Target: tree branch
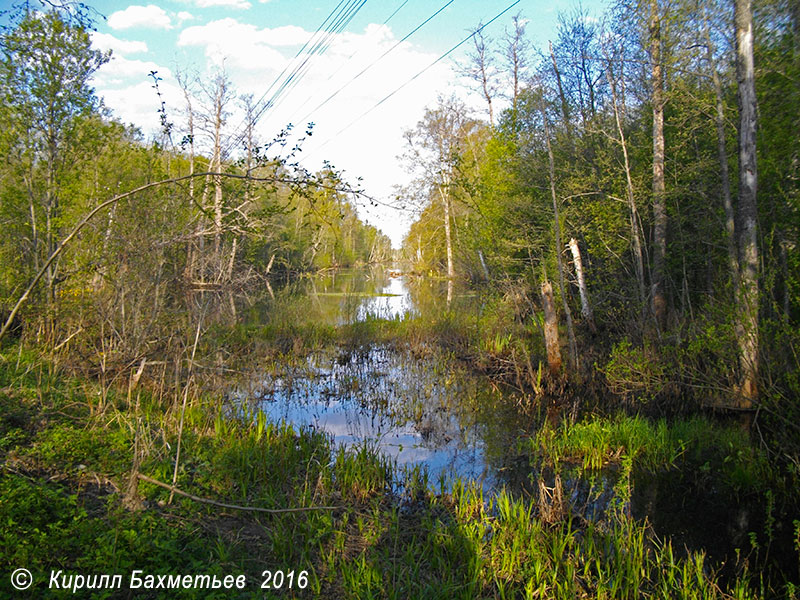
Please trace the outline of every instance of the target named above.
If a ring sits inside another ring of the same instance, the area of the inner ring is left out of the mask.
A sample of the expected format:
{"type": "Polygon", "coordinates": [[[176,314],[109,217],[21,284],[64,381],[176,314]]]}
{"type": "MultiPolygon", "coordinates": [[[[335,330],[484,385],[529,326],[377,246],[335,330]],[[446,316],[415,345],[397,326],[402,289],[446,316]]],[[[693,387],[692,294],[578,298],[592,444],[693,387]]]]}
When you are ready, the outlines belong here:
{"type": "Polygon", "coordinates": [[[144,481],[166,489],[175,494],[186,497],[197,502],[208,504],[224,508],[247,511],[260,512],[271,514],[277,514],[318,510],[336,510],[343,507],[338,506],[316,506],[282,509],[269,509],[257,507],[243,506],[229,504],[219,502],[205,498],[199,497],[181,490],[172,485],[167,484],[139,473],[137,473],[138,478],[144,481]]]}

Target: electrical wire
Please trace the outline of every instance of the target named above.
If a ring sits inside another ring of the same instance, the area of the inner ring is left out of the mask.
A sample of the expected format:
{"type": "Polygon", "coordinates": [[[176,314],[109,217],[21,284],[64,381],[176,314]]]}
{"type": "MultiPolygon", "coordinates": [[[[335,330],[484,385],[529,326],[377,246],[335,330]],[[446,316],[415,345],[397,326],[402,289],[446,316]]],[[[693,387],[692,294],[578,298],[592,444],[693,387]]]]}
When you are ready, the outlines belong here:
{"type": "MultiPolygon", "coordinates": [[[[311,58],[324,52],[330,45],[337,34],[346,27],[358,11],[363,7],[367,0],[340,0],[336,6],[328,15],[312,35],[272,82],[255,104],[256,109],[252,114],[252,125],[254,125],[275,102],[281,93],[285,93],[288,85],[293,81],[299,82],[307,71],[311,58]],[[291,71],[267,103],[260,107],[270,92],[291,68],[291,71]],[[305,58],[298,63],[298,59],[306,52],[305,58]],[[324,31],[327,26],[330,30],[324,31]]],[[[232,147],[238,145],[245,137],[247,125],[246,116],[235,129],[236,133],[226,147],[226,152],[232,147]]]]}
{"type": "Polygon", "coordinates": [[[293,58],[276,77],[258,101],[257,101],[256,106],[262,102],[270,91],[284,75],[293,61],[300,57],[301,55],[312,41],[322,30],[346,0],[341,0],[312,35],[300,49],[293,58]]]}
{"type": "MultiPolygon", "coordinates": [[[[303,63],[298,68],[297,73],[293,73],[287,80],[283,86],[273,96],[268,104],[262,110],[262,115],[265,110],[278,106],[297,85],[310,69],[311,65],[310,60],[313,55],[309,55],[303,63]]],[[[349,23],[358,11],[363,7],[367,0],[361,0],[361,2],[344,18],[338,22],[329,37],[318,47],[314,49],[314,54],[323,54],[332,44],[336,35],[340,34],[349,23]]]]}
{"type": "Polygon", "coordinates": [[[409,0],[404,0],[400,6],[381,24],[385,25],[388,24],[389,21],[407,4],[409,0]]]}
{"type": "Polygon", "coordinates": [[[449,0],[435,12],[424,21],[386,51],[357,74],[335,91],[322,102],[303,117],[299,122],[305,122],[313,113],[317,111],[329,102],[341,92],[345,88],[360,77],[399,46],[453,3],[456,0],[449,0]]]}
{"type": "MultiPolygon", "coordinates": [[[[356,50],[348,56],[346,60],[342,61],[338,68],[327,77],[323,85],[330,81],[339,74],[343,68],[351,62],[354,57],[362,52],[363,48],[356,50]]],[[[287,122],[291,123],[295,122],[295,116],[311,101],[313,96],[309,95],[301,105],[297,107],[287,122]]],[[[382,25],[387,25],[410,0],[405,0],[383,21],[382,25]]],[[[303,122],[310,115],[306,115],[300,122],[303,122]]]]}
{"type": "Polygon", "coordinates": [[[303,162],[315,154],[330,142],[337,138],[356,123],[376,109],[388,100],[439,62],[445,58],[470,39],[519,3],[522,0],[515,0],[515,1],[475,31],[471,33],[431,63],[402,84],[378,102],[325,141],[312,152],[301,159],[299,163],[303,162]]]}

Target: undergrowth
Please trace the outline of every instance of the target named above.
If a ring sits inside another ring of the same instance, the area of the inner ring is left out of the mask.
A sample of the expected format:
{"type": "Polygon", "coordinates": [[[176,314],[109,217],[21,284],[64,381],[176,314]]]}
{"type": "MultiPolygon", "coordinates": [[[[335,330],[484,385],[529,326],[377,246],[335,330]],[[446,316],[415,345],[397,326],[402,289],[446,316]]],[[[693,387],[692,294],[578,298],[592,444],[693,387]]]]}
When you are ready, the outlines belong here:
{"type": "MultiPolygon", "coordinates": [[[[372,447],[332,450],[329,438],[319,433],[266,422],[259,414],[230,415],[208,398],[198,398],[186,412],[178,489],[221,502],[265,508],[328,506],[334,509],[282,514],[259,514],[206,505],[178,496],[169,504],[169,491],[142,481],[139,486],[143,510],[127,510],[121,501],[131,467],[134,440],[145,455],[139,469],[150,477],[169,482],[173,469],[177,413],[161,405],[143,389],[129,395],[112,393],[101,411],[97,392],[84,382],[74,380],[32,353],[11,348],[0,365],[2,469],[0,487],[4,501],[0,507],[0,561],[6,571],[24,565],[35,574],[35,593],[43,593],[49,570],[127,574],[134,568],[150,573],[246,574],[249,583],[243,597],[261,597],[260,575],[265,569],[308,570],[308,588],[286,591],[281,597],[411,598],[635,598],[644,597],[709,598],[754,597],[747,571],[725,586],[718,581],[703,552],[677,553],[668,539],[657,538],[646,524],[618,511],[599,522],[589,522],[566,513],[555,523],[541,517],[541,498],[513,496],[505,492],[489,497],[469,482],[456,482],[450,493],[434,493],[419,470],[406,474],[405,485],[399,485],[393,467],[372,447]]],[[[621,421],[544,434],[530,443],[537,453],[544,442],[553,461],[581,455],[587,468],[601,465],[618,445],[644,464],[669,463],[688,453],[707,428],[701,423],[688,423],[684,432],[638,421],[621,421]]],[[[734,439],[722,431],[719,442],[734,439]]],[[[162,597],[176,597],[173,589],[162,597]]]]}

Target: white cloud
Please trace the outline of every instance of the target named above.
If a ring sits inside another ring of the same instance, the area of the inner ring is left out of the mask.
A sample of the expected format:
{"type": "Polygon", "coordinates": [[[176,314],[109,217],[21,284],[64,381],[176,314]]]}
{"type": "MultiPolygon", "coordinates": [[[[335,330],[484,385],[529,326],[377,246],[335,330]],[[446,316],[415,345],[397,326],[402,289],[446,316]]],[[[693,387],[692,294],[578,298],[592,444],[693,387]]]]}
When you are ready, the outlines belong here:
{"type": "Polygon", "coordinates": [[[115,30],[126,29],[136,27],[140,27],[160,29],[171,29],[171,17],[161,8],[153,4],[145,6],[135,5],[130,6],[123,10],[115,12],[108,17],[108,26],[115,30]]]}
{"type": "MultiPolygon", "coordinates": [[[[100,89],[98,81],[98,91],[103,96],[106,106],[112,109],[115,116],[124,123],[131,123],[141,128],[146,136],[160,130],[159,101],[150,81],[142,81],[136,84],[110,89],[100,89]]],[[[172,121],[180,121],[183,101],[180,89],[169,81],[158,82],[168,113],[168,118],[172,121]]]]}
{"type": "Polygon", "coordinates": [[[311,33],[306,31],[301,27],[289,25],[270,29],[261,30],[265,43],[276,46],[298,46],[307,42],[311,36],[311,33]]]}
{"type": "Polygon", "coordinates": [[[149,51],[147,45],[144,41],[132,41],[119,39],[112,35],[98,32],[92,32],[91,36],[93,45],[103,51],[111,50],[116,55],[120,55],[140,53],[149,51]]]}
{"type": "Polygon", "coordinates": [[[187,21],[193,20],[195,17],[190,13],[186,11],[179,11],[176,16],[179,25],[187,21]]]}
{"type": "MultiPolygon", "coordinates": [[[[393,185],[408,180],[404,168],[396,158],[404,149],[403,131],[414,127],[424,114],[425,107],[435,105],[439,93],[447,90],[456,91],[456,77],[451,67],[442,61],[421,74],[438,56],[421,51],[409,43],[403,43],[354,80],[356,76],[398,42],[390,27],[370,24],[361,34],[350,33],[339,36],[326,55],[314,59],[315,64],[298,86],[274,112],[265,116],[262,128],[277,128],[288,122],[294,122],[299,131],[309,119],[316,124],[313,137],[304,144],[303,166],[313,170],[321,167],[323,158],[330,159],[337,167],[345,169],[347,178],[363,177],[366,192],[391,203],[393,185]],[[395,93],[376,108],[391,92],[395,93]]],[[[405,215],[390,211],[362,207],[361,214],[390,234],[397,245],[402,237],[405,215]]]]}
{"type": "Polygon", "coordinates": [[[272,47],[304,42],[310,36],[298,27],[283,27],[272,30],[268,29],[259,29],[253,25],[241,23],[232,18],[225,18],[200,26],[192,26],[182,31],[178,39],[177,46],[203,47],[206,57],[216,65],[220,65],[224,59],[227,67],[259,71],[272,70],[283,65],[286,60],[283,55],[272,47]]]}
{"type": "Polygon", "coordinates": [[[142,81],[149,80],[148,76],[151,71],[157,71],[159,76],[163,78],[172,77],[171,70],[152,61],[133,60],[117,55],[113,55],[111,60],[100,69],[96,75],[97,85],[109,86],[115,84],[128,83],[132,80],[142,81]]]}
{"type": "Polygon", "coordinates": [[[153,86],[153,80],[147,75],[152,71],[157,71],[160,78],[159,89],[167,110],[169,120],[180,126],[183,119],[184,98],[182,92],[169,68],[151,61],[132,60],[117,56],[97,72],[92,83],[108,108],[112,111],[115,117],[123,123],[137,125],[149,137],[160,130],[159,99],[153,86]]]}
{"type": "Polygon", "coordinates": [[[195,0],[195,4],[200,8],[217,7],[224,7],[238,9],[249,9],[252,5],[246,0],[195,0]]]}
{"type": "MultiPolygon", "coordinates": [[[[409,42],[404,42],[354,80],[356,76],[397,43],[397,38],[389,26],[372,24],[359,33],[343,33],[336,36],[326,53],[312,58],[297,85],[264,114],[257,128],[261,140],[269,140],[291,121],[300,137],[308,121],[315,122],[314,135],[303,144],[303,166],[312,170],[320,168],[324,158],[345,171],[348,178],[363,176],[366,193],[391,201],[394,185],[408,179],[403,167],[397,159],[404,149],[403,131],[414,127],[424,114],[425,107],[434,105],[440,91],[455,90],[457,79],[452,68],[444,62],[437,63],[375,108],[380,101],[430,65],[438,56],[420,50],[409,42]]],[[[270,86],[284,67],[292,61],[297,48],[313,35],[299,27],[259,28],[227,18],[184,30],[179,37],[179,45],[201,47],[210,62],[218,66],[223,63],[239,93],[253,93],[256,99],[269,98],[279,86],[270,86]]],[[[367,208],[359,211],[372,222],[376,222],[399,243],[403,232],[405,215],[367,208]]],[[[234,116],[229,121],[234,128],[242,119],[234,116]]]]}

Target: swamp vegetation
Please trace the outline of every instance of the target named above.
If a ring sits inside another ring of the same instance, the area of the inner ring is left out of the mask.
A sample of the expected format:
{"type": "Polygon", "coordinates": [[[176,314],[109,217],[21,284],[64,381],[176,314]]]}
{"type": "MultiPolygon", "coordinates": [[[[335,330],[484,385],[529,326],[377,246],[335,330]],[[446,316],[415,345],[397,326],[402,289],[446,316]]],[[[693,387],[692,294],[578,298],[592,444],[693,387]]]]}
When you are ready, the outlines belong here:
{"type": "MultiPolygon", "coordinates": [[[[418,214],[399,252],[379,230],[357,218],[356,203],[368,197],[330,166],[315,174],[302,169],[284,131],[268,141],[258,139],[253,97],[238,98],[223,71],[205,80],[181,76],[186,106],[166,106],[150,73],[162,129],[154,141],[113,120],[88,83],[108,57],[91,46],[92,11],[80,3],[55,2],[37,13],[28,4],[5,14],[0,46],[0,223],[0,535],[1,595],[12,597],[8,574],[22,566],[35,575],[30,597],[75,595],[46,587],[50,572],[245,575],[245,590],[148,590],[152,597],[485,598],[797,598],[800,594],[800,335],[799,314],[800,12],[792,2],[621,2],[598,22],[579,10],[563,16],[557,36],[545,52],[529,46],[522,16],[512,19],[502,40],[474,35],[472,61],[462,67],[488,109],[482,119],[454,98],[442,98],[407,135],[411,183],[397,192],[418,214]],[[266,571],[304,573],[302,584],[261,589],[266,571]],[[247,116],[237,131],[225,119],[234,101],[247,116]]],[[[132,597],[124,590],[80,590],[90,597],[132,597]]]]}

